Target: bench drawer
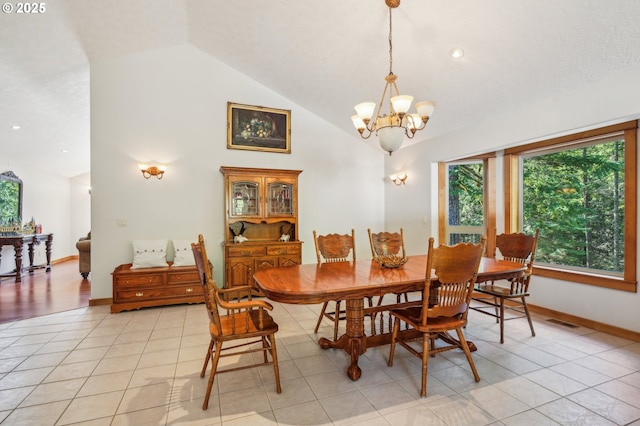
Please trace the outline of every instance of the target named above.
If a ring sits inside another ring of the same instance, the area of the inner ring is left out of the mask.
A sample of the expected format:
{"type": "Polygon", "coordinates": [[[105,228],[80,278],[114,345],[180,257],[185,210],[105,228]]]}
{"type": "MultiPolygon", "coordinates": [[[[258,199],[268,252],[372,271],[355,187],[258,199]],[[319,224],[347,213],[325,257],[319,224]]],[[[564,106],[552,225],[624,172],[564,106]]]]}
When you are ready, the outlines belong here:
{"type": "Polygon", "coordinates": [[[199,277],[197,271],[184,271],[186,272],[174,273],[168,273],[168,285],[171,285],[187,283],[194,283],[199,286],[200,282],[199,277]]]}
{"type": "Polygon", "coordinates": [[[158,286],[163,284],[163,278],[162,274],[150,274],[148,275],[135,275],[115,276],[114,278],[116,286],[149,286],[158,285],[158,286]]]}

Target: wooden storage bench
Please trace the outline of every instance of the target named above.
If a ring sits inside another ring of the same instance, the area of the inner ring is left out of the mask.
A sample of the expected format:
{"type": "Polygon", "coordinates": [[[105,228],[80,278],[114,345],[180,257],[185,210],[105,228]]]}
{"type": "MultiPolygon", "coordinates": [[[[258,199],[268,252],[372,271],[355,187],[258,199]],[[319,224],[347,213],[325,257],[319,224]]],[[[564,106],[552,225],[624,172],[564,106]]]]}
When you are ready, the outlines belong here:
{"type": "Polygon", "coordinates": [[[148,307],[188,303],[204,303],[203,293],[196,266],[174,266],[135,269],[131,269],[132,264],[124,264],[115,268],[113,275],[113,300],[110,312],[115,313],[123,311],[148,307]]]}

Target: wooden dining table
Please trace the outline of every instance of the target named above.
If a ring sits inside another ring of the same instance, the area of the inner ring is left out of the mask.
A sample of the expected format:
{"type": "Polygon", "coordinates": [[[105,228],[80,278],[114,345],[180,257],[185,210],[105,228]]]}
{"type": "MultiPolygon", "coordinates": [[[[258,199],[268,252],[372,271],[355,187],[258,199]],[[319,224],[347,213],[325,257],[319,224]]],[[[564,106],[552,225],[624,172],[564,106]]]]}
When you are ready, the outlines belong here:
{"type": "MultiPolygon", "coordinates": [[[[373,307],[365,308],[365,299],[382,296],[389,293],[399,293],[422,290],[425,282],[427,255],[408,256],[408,262],[397,268],[384,268],[373,260],[364,260],[297,265],[259,270],[254,275],[255,282],[266,297],[276,302],[292,304],[318,304],[327,301],[346,300],[346,332],[335,341],[324,338],[319,338],[319,343],[322,348],[341,348],[351,356],[351,363],[347,370],[347,375],[353,380],[359,380],[362,371],[358,366],[358,359],[368,348],[390,343],[390,332],[366,336],[365,331],[365,315],[389,309],[389,306],[373,307]]],[[[520,263],[491,258],[483,257],[479,268],[477,282],[521,277],[526,267],[520,263]]]]}

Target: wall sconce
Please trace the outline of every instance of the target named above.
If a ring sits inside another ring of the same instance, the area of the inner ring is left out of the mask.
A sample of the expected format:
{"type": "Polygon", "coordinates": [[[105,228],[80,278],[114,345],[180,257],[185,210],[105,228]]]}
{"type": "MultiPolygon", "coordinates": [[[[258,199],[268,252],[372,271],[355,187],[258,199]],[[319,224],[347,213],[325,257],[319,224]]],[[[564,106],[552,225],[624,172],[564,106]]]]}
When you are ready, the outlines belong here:
{"type": "Polygon", "coordinates": [[[154,176],[158,179],[162,179],[163,175],[167,168],[167,166],[163,165],[152,166],[145,164],[138,164],[138,166],[141,171],[144,178],[148,179],[152,176],[154,176]]]}
{"type": "Polygon", "coordinates": [[[391,175],[389,177],[393,182],[396,186],[403,185],[404,185],[407,178],[408,177],[406,173],[402,172],[402,173],[391,175]]]}

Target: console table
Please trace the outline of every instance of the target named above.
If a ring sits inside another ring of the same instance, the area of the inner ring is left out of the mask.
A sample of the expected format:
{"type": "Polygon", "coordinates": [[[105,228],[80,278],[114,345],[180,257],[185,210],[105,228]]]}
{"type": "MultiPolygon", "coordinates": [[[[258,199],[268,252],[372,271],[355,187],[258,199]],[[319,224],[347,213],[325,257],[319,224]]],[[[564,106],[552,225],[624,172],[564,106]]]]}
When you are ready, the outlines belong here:
{"type": "Polygon", "coordinates": [[[15,282],[21,282],[22,271],[28,270],[31,275],[35,269],[44,268],[48,272],[51,268],[50,264],[51,260],[51,250],[53,239],[53,233],[47,234],[18,235],[12,236],[0,236],[0,262],[1,260],[1,248],[4,246],[13,246],[15,254],[15,271],[8,273],[0,274],[0,277],[11,277],[15,276],[15,282]],[[46,264],[34,265],[34,247],[41,244],[43,241],[45,245],[46,259],[46,264]],[[22,267],[22,258],[23,248],[26,243],[28,247],[29,266],[22,267]]]}

